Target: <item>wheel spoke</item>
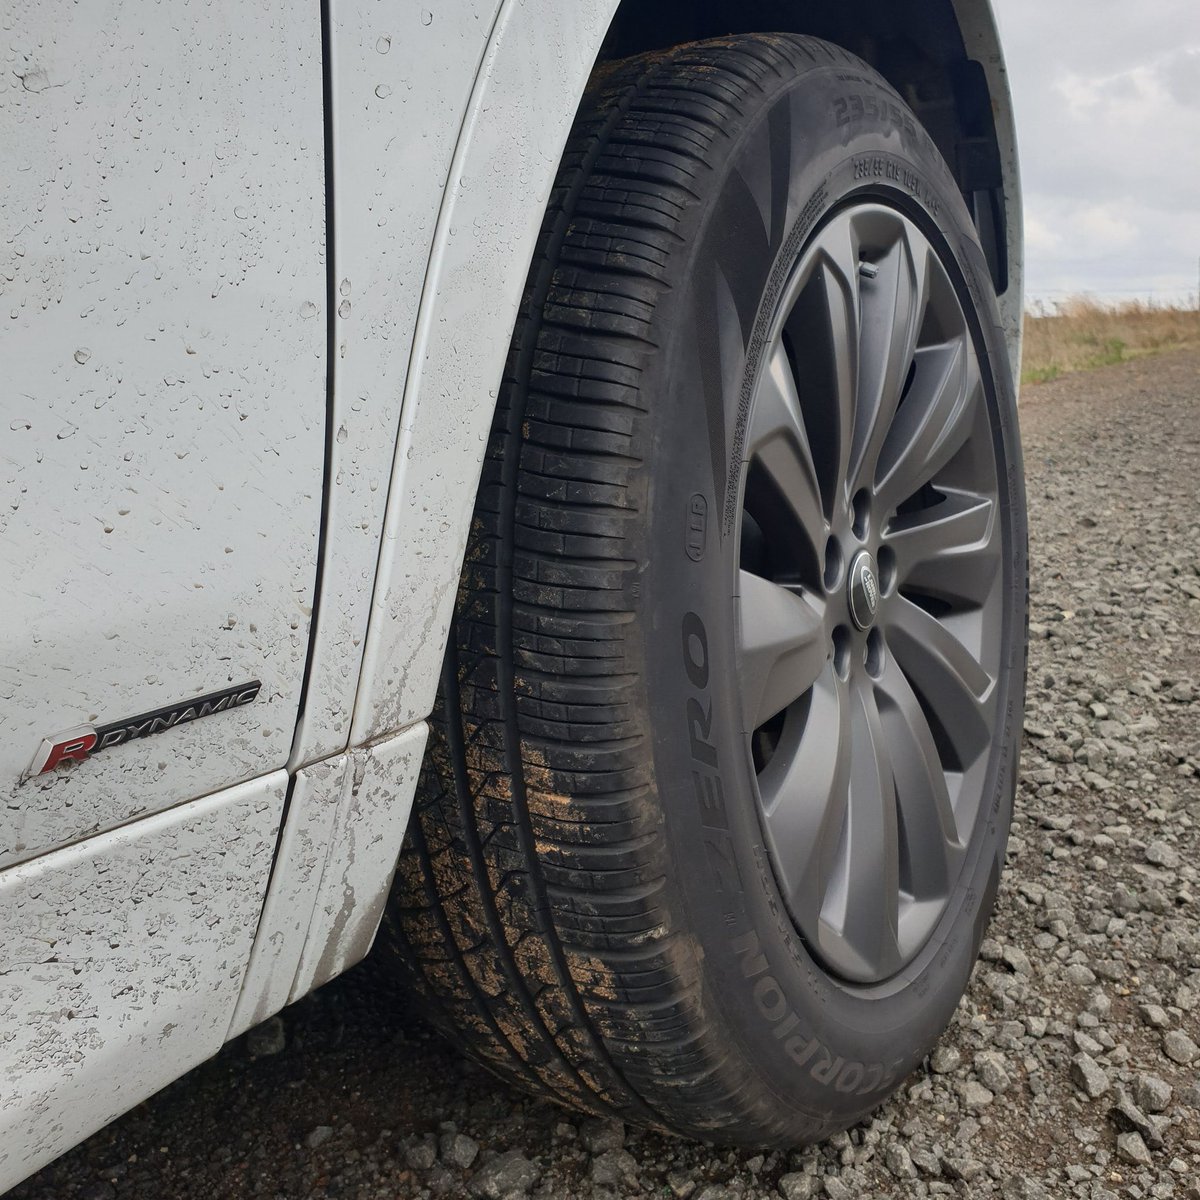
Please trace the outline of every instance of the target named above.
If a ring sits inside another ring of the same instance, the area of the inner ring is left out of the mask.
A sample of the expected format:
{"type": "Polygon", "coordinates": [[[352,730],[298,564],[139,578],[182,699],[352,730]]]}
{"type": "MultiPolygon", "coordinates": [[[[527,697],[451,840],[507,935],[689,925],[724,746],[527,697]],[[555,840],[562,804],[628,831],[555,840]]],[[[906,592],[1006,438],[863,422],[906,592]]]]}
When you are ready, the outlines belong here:
{"type": "Polygon", "coordinates": [[[822,948],[850,978],[869,979],[891,974],[900,965],[899,932],[899,855],[895,782],[891,752],[872,688],[863,684],[853,688],[850,703],[850,723],[853,746],[847,810],[835,870],[822,906],[822,948]]]}
{"type": "MultiPolygon", "coordinates": [[[[848,684],[839,679],[830,664],[813,687],[811,701],[791,753],[777,752],[759,777],[758,784],[768,836],[775,848],[781,886],[790,910],[810,937],[817,938],[821,904],[832,870],[846,811],[851,761],[848,684]]],[[[785,727],[785,740],[791,731],[785,727]]]]}
{"type": "Polygon", "coordinates": [[[756,460],[771,482],[777,495],[792,511],[814,546],[818,546],[825,522],[817,472],[804,424],[794,378],[782,343],[776,345],[762,372],[756,389],[747,440],[747,458],[756,460]]]}
{"type": "Polygon", "coordinates": [[[914,355],[927,300],[929,263],[927,244],[903,235],[883,258],[871,266],[876,273],[860,282],[861,324],[855,430],[851,492],[871,483],[877,463],[897,409],[914,355]]]}
{"type": "Polygon", "coordinates": [[[894,520],[885,533],[885,543],[895,553],[897,585],[958,605],[982,605],[989,595],[999,566],[998,531],[995,502],[987,496],[959,490],[947,490],[943,501],[931,507],[894,520]]]}
{"type": "Polygon", "coordinates": [[[801,595],[744,570],[739,574],[739,669],[745,732],[754,731],[810,689],[829,660],[822,613],[801,595]]]}
{"type": "Polygon", "coordinates": [[[785,327],[795,351],[797,384],[810,438],[820,465],[826,514],[831,516],[838,496],[845,494],[853,439],[857,393],[860,314],[858,304],[858,248],[849,217],[833,221],[817,241],[812,276],[806,280],[785,327]]]}
{"type": "Polygon", "coordinates": [[[939,620],[903,596],[894,596],[885,607],[885,629],[888,644],[909,681],[942,726],[958,759],[958,767],[964,768],[976,759],[990,741],[989,703],[995,682],[968,648],[939,620]]]}
{"type": "Polygon", "coordinates": [[[876,688],[883,731],[891,748],[898,805],[907,859],[912,866],[907,884],[913,895],[922,899],[946,894],[964,849],[941,759],[929,723],[910,684],[894,661],[888,659],[876,688]]]}
{"type": "Polygon", "coordinates": [[[909,393],[885,439],[876,474],[876,502],[882,512],[890,512],[929,481],[952,459],[968,438],[983,390],[977,361],[964,336],[944,344],[920,348],[915,354],[914,378],[909,393]]]}

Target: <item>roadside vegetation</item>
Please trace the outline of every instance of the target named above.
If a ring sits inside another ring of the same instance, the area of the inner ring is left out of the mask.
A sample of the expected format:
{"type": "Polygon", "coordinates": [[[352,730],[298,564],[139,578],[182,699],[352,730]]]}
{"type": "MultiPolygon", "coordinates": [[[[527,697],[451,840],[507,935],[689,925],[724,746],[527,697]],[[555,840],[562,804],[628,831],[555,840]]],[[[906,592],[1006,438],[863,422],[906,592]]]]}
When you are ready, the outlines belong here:
{"type": "Polygon", "coordinates": [[[1156,305],[1139,299],[1109,305],[1087,296],[1078,296],[1049,307],[1041,303],[1026,314],[1022,383],[1043,383],[1073,372],[1091,369],[1166,350],[1200,345],[1200,310],[1156,305]]]}

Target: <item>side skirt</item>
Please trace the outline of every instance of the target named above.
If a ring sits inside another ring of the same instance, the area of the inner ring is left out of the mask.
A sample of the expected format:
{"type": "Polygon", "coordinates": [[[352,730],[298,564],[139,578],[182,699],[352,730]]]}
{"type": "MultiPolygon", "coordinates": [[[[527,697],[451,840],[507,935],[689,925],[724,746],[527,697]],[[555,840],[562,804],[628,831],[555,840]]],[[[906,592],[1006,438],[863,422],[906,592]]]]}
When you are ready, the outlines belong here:
{"type": "Polygon", "coordinates": [[[0,960],[0,1170],[0,1193],[218,1051],[235,1007],[269,875],[288,777],[279,771],[19,864],[0,875],[0,930],[5,930],[0,960]]]}

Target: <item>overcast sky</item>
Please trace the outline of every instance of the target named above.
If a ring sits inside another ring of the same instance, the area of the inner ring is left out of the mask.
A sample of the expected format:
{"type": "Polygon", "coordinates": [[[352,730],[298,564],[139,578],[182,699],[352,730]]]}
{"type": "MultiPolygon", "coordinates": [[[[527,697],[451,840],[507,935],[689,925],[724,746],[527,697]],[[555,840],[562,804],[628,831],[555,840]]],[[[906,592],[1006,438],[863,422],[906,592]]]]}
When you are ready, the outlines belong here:
{"type": "Polygon", "coordinates": [[[1006,50],[1016,106],[1026,208],[1026,292],[1031,301],[1085,290],[1112,297],[1156,293],[1161,300],[1195,296],[1200,258],[1200,0],[993,0],[1006,50]]]}

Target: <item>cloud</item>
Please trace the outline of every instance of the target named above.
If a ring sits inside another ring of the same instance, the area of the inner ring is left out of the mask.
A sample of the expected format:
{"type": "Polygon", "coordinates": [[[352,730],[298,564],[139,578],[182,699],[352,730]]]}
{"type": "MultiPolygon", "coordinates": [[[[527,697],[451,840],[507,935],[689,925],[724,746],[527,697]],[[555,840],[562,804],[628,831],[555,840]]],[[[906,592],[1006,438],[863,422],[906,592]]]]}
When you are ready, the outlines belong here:
{"type": "Polygon", "coordinates": [[[1084,205],[1075,213],[1075,222],[1078,233],[1092,244],[1103,244],[1106,254],[1132,246],[1138,239],[1139,233],[1138,226],[1114,205],[1084,205]]]}
{"type": "Polygon", "coordinates": [[[1195,290],[1200,241],[1200,5],[1194,0],[1146,0],[1133,7],[1121,0],[995,0],[1013,87],[1026,200],[1027,244],[1027,288],[1031,297],[1085,290],[1114,295],[1157,292],[1164,298],[1178,298],[1195,290]]]}
{"type": "Polygon", "coordinates": [[[1063,237],[1036,213],[1027,213],[1025,225],[1026,254],[1050,254],[1063,244],[1063,237]]]}
{"type": "Polygon", "coordinates": [[[1200,49],[1187,49],[1172,55],[1164,66],[1164,78],[1171,95],[1177,104],[1186,107],[1200,109],[1200,49]]]}

